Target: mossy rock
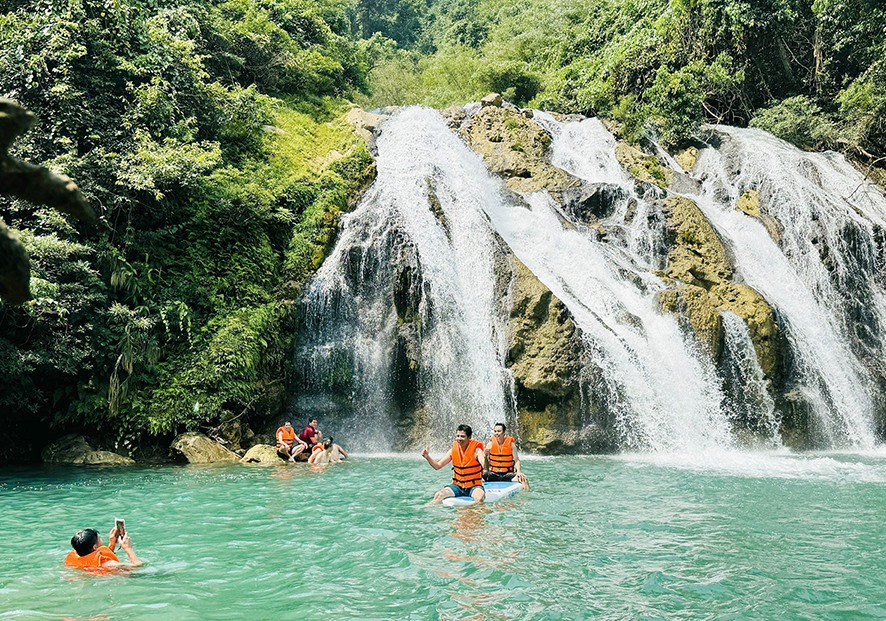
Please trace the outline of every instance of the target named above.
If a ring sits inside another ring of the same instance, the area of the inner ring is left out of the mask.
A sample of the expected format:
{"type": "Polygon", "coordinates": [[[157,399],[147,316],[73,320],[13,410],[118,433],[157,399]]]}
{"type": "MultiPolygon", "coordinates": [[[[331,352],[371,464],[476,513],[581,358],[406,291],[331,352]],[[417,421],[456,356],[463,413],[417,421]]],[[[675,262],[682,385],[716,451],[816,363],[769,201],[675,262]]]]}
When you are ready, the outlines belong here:
{"type": "Polygon", "coordinates": [[[286,461],[280,456],[275,447],[267,444],[257,444],[248,450],[240,461],[242,463],[253,463],[265,465],[271,465],[284,463],[286,461]]]}
{"type": "Polygon", "coordinates": [[[769,378],[774,378],[778,370],[777,344],[778,326],[773,308],[760,293],[748,285],[737,283],[724,283],[711,289],[711,296],[717,300],[718,311],[731,311],[743,319],[747,326],[763,373],[769,378]]]}
{"type": "Polygon", "coordinates": [[[754,190],[747,190],[738,199],[736,203],[736,209],[754,218],[760,218],[761,214],[759,193],[754,190]]]}
{"type": "Polygon", "coordinates": [[[718,308],[718,299],[701,286],[683,284],[658,293],[658,303],[662,310],[687,320],[693,332],[701,343],[707,347],[713,358],[717,358],[720,354],[722,347],[722,321],[718,308]]]}
{"type": "Polygon", "coordinates": [[[508,365],[521,392],[540,393],[546,398],[564,398],[577,391],[577,381],[581,352],[580,335],[568,310],[556,296],[521,262],[514,258],[514,282],[511,293],[513,302],[509,324],[510,342],[508,357],[508,365]]]}
{"type": "Polygon", "coordinates": [[[706,288],[729,279],[733,272],[725,247],[713,227],[694,202],[684,197],[672,196],[663,201],[662,208],[669,228],[674,233],[675,242],[668,256],[666,275],[683,283],[701,286],[706,288]]]}
{"type": "Polygon", "coordinates": [[[782,231],[782,227],[780,223],[763,209],[759,192],[755,190],[747,190],[737,199],[735,208],[743,213],[760,221],[766,229],[770,236],[776,243],[780,242],[782,231]]]}
{"type": "Polygon", "coordinates": [[[661,189],[665,189],[670,186],[673,174],[671,170],[662,164],[659,159],[624,141],[619,141],[616,145],[616,157],[623,167],[638,181],[651,184],[661,189]]]}
{"type": "Polygon", "coordinates": [[[551,137],[542,127],[515,109],[489,105],[476,112],[461,132],[470,147],[483,158],[489,170],[503,178],[508,188],[514,191],[528,193],[544,189],[556,190],[579,185],[579,180],[568,173],[549,164],[547,160],[551,137]]]}
{"type": "Polygon", "coordinates": [[[674,157],[675,161],[679,164],[684,171],[688,173],[694,169],[698,159],[698,149],[694,145],[678,152],[674,157]]]}

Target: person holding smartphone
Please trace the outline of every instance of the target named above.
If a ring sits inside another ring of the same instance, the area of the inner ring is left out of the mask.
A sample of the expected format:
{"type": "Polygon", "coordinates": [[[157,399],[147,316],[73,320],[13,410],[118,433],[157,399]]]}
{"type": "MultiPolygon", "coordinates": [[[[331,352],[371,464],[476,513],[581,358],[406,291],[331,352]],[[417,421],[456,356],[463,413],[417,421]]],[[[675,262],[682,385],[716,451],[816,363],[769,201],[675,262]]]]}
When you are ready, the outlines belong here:
{"type": "Polygon", "coordinates": [[[71,539],[72,549],[64,560],[65,565],[86,570],[110,569],[139,566],[143,564],[135,553],[130,536],[123,529],[123,520],[118,520],[114,527],[109,534],[109,545],[105,546],[97,530],[89,528],[78,531],[71,539]],[[121,563],[113,550],[119,544],[126,553],[129,560],[128,564],[121,563]]]}

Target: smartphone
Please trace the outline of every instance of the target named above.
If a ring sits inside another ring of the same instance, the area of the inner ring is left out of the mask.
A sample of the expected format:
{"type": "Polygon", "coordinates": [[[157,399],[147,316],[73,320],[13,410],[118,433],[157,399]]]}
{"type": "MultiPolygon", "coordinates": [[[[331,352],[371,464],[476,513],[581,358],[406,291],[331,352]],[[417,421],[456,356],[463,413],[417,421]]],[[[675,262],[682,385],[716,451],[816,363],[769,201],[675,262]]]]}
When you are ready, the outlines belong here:
{"type": "Polygon", "coordinates": [[[115,525],[117,532],[117,536],[118,540],[122,540],[125,535],[125,524],[123,518],[115,518],[115,525]]]}

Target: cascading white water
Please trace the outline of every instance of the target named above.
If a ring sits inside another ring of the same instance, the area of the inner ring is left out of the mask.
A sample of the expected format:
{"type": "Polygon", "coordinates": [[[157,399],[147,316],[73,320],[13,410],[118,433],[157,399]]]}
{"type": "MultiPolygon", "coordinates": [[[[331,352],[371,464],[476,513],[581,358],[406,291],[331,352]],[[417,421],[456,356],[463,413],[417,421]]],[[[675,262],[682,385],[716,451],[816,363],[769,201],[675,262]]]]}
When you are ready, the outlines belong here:
{"type": "MultiPolygon", "coordinates": [[[[746,425],[756,436],[778,446],[778,415],[745,326],[739,316],[723,312],[724,352],[716,366],[672,316],[659,312],[656,296],[666,286],[654,273],[665,266],[668,244],[664,217],[655,201],[663,193],[653,189],[643,192],[615,158],[616,141],[597,119],[561,123],[540,112],[534,118],[552,134],[551,162],[611,197],[603,222],[605,237],[544,192],[515,197],[433,111],[412,107],[387,120],[378,143],[378,178],[355,212],[343,218],[340,239],[303,296],[297,360],[301,382],[294,411],[329,413],[371,450],[398,448],[427,439],[442,447],[461,421],[483,429],[514,415],[512,380],[506,368],[507,251],[522,261],[568,308],[584,341],[582,391],[617,436],[621,448],[657,451],[695,452],[736,446],[732,428],[746,425]]],[[[701,149],[696,172],[702,188],[688,195],[710,220],[735,258],[736,278],[760,292],[775,309],[790,345],[792,388],[814,414],[827,446],[867,448],[874,444],[873,416],[880,390],[865,367],[883,347],[881,332],[886,325],[886,297],[881,270],[886,203],[841,157],[804,154],[758,131],[716,128],[721,144],[701,149]],[[778,245],[759,221],[734,209],[735,200],[747,189],[757,189],[768,214],[785,225],[778,245]]]]}
{"type": "Polygon", "coordinates": [[[347,424],[365,442],[367,428],[388,427],[387,446],[375,444],[376,450],[402,446],[402,438],[394,438],[390,421],[378,417],[392,411],[394,385],[390,363],[380,362],[379,357],[393,358],[398,328],[408,322],[414,328],[411,343],[420,350],[411,359],[422,361],[415,390],[422,392],[418,406],[429,414],[418,422],[427,432],[422,438],[441,444],[453,435],[456,424],[467,423],[486,431],[512,411],[510,377],[503,364],[505,341],[503,306],[494,297],[497,292],[495,263],[499,245],[480,206],[485,202],[499,200],[500,186],[491,179],[479,160],[443,125],[437,112],[409,108],[390,121],[379,141],[378,176],[373,188],[353,214],[344,219],[341,239],[312,282],[303,300],[304,314],[319,323],[306,326],[297,354],[304,379],[303,395],[316,394],[316,384],[335,371],[323,365],[331,349],[350,360],[352,400],[347,405],[357,419],[347,424]],[[395,311],[395,286],[405,261],[416,284],[416,307],[400,317],[395,311]],[[312,366],[310,361],[320,358],[321,364],[312,366]]]}
{"type": "MultiPolygon", "coordinates": [[[[488,203],[485,208],[494,225],[519,259],[569,308],[588,342],[592,365],[597,371],[597,397],[615,415],[623,447],[646,450],[686,450],[729,446],[733,442],[728,421],[720,410],[721,394],[715,372],[694,350],[694,343],[682,334],[676,321],[660,312],[654,297],[665,285],[649,272],[650,258],[636,252],[637,247],[650,248],[650,244],[629,244],[624,248],[601,242],[579,228],[564,228],[555,211],[553,202],[545,192],[526,197],[531,209],[488,203]]],[[[539,113],[546,127],[554,134],[551,162],[589,182],[615,184],[632,196],[632,182],[615,160],[613,139],[596,119],[562,125],[539,113]]],[[[636,228],[628,240],[649,239],[648,217],[633,217],[636,228]]],[[[624,219],[625,211],[622,207],[606,222],[624,219]]],[[[648,207],[633,195],[637,211],[648,207]]]]}
{"type": "MultiPolygon", "coordinates": [[[[789,339],[803,395],[812,408],[828,446],[870,448],[876,442],[873,426],[876,386],[850,346],[854,339],[848,317],[853,293],[862,296],[868,309],[883,297],[873,225],[882,226],[886,205],[882,195],[859,191],[857,199],[846,200],[853,190],[865,186],[863,177],[833,155],[805,153],[761,131],[719,127],[715,131],[724,138],[720,148],[701,148],[694,174],[703,181],[703,192],[691,196],[733,251],[738,276],[763,295],[777,311],[789,339]],[[735,209],[736,200],[747,189],[758,190],[767,213],[783,225],[778,245],[759,221],[735,209]],[[853,246],[850,253],[844,232],[848,226],[853,246]]],[[[879,335],[883,325],[875,315],[868,320],[873,334],[879,335]]]]}
{"type": "Polygon", "coordinates": [[[769,391],[769,383],[760,365],[747,326],[741,318],[733,312],[727,311],[721,313],[724,331],[723,375],[727,394],[724,405],[730,419],[738,426],[743,426],[756,433],[757,437],[766,438],[773,447],[779,445],[779,421],[775,409],[775,403],[769,391]]]}

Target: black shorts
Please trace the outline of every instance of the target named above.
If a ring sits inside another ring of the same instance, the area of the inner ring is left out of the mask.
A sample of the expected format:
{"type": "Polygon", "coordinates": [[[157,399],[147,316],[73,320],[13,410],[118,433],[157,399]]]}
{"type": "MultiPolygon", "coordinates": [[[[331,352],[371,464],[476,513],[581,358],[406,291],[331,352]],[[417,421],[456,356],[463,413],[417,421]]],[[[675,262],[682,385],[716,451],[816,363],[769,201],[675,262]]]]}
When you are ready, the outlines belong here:
{"type": "Polygon", "coordinates": [[[499,473],[488,471],[483,475],[483,480],[489,482],[509,482],[513,481],[516,476],[516,472],[499,473]]]}

